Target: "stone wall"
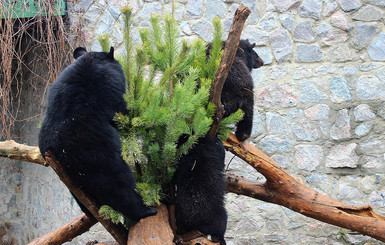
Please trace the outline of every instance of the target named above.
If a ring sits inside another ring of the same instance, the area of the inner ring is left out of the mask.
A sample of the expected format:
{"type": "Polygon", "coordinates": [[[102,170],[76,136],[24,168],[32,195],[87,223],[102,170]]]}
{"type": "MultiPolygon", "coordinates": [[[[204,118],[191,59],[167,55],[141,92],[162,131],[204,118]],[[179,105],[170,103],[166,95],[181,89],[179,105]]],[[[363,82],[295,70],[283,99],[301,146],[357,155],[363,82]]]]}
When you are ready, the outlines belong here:
{"type": "MultiPolygon", "coordinates": [[[[385,31],[385,0],[379,0],[213,0],[177,0],[175,4],[175,18],[181,23],[180,30],[187,39],[200,38],[210,42],[212,35],[211,19],[217,15],[222,19],[225,31],[229,30],[235,10],[242,3],[252,10],[241,36],[257,44],[255,49],[265,62],[263,67],[253,71],[255,87],[255,112],[252,142],[305,184],[322,193],[342,201],[355,204],[369,203],[380,213],[385,214],[385,31]]],[[[358,234],[308,218],[283,207],[228,193],[227,206],[229,218],[226,240],[231,244],[380,244],[380,242],[358,234]]],[[[42,170],[46,172],[48,181],[21,183],[16,174],[13,182],[6,185],[22,188],[25,195],[12,198],[12,190],[2,199],[5,204],[23,201],[20,210],[12,209],[12,217],[18,217],[19,225],[26,231],[20,239],[24,243],[57,227],[74,217],[80,211],[63,186],[51,172],[39,166],[22,165],[24,174],[35,180],[40,179],[42,170]]],[[[118,9],[127,1],[81,0],[74,3],[68,3],[71,28],[80,27],[86,43],[78,43],[74,36],[72,46],[85,45],[91,50],[97,51],[101,49],[95,36],[108,32],[112,38],[112,43],[119,52],[123,52],[121,24],[123,20],[118,9]]],[[[139,42],[138,28],[149,26],[150,15],[154,13],[171,13],[171,0],[130,0],[130,4],[134,9],[134,42],[139,42]]],[[[228,154],[226,162],[230,171],[249,178],[260,180],[265,179],[242,161],[228,154]]],[[[74,240],[71,244],[81,244],[92,239],[106,240],[105,232],[100,228],[93,228],[92,232],[74,240]]]]}

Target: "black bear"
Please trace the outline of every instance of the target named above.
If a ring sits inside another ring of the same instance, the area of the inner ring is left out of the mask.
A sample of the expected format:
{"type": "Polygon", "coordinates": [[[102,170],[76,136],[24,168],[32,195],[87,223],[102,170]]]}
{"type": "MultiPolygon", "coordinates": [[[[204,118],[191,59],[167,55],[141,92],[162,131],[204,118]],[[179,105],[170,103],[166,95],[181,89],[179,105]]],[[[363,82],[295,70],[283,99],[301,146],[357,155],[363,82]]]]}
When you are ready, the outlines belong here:
{"type": "MultiPolygon", "coordinates": [[[[119,135],[114,125],[113,118],[116,112],[128,113],[126,102],[123,97],[126,90],[126,83],[123,70],[118,61],[114,59],[114,51],[112,47],[109,53],[103,52],[87,52],[84,48],[78,47],[74,52],[75,62],[70,65],[60,74],[50,90],[46,115],[39,136],[39,147],[43,156],[49,150],[61,163],[73,182],[82,189],[100,205],[108,205],[128,218],[135,221],[148,216],[156,214],[156,209],[145,206],[141,198],[135,191],[136,185],[131,170],[121,156],[121,144],[119,135]]],[[[83,211],[89,215],[88,210],[78,202],[83,211]]]]}
{"type": "MultiPolygon", "coordinates": [[[[264,62],[253,49],[256,43],[252,44],[247,40],[240,40],[238,48],[232,65],[222,91],[221,97],[221,101],[224,107],[225,112],[224,117],[226,117],[240,109],[244,112],[244,117],[236,126],[236,135],[239,140],[243,141],[250,137],[252,129],[254,100],[253,85],[253,80],[251,74],[251,70],[261,67],[264,62]]],[[[211,44],[209,44],[206,51],[206,55],[209,56],[211,44]]],[[[225,42],[223,42],[223,49],[225,45],[225,42]]]]}
{"type": "Polygon", "coordinates": [[[213,241],[217,241],[225,245],[224,235],[227,225],[227,214],[224,205],[224,196],[227,191],[224,175],[224,169],[225,151],[222,142],[217,138],[212,138],[207,136],[199,139],[197,144],[185,155],[179,159],[177,169],[174,175],[174,183],[176,186],[175,199],[177,234],[184,234],[190,231],[199,231],[206,235],[211,235],[213,241]]]}

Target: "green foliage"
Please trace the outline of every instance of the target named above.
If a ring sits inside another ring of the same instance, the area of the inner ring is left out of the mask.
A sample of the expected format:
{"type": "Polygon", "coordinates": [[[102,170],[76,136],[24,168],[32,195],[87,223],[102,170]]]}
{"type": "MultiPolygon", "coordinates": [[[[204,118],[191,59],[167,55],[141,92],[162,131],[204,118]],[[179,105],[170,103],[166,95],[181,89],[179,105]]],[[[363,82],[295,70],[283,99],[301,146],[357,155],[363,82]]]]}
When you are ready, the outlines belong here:
{"type": "Polygon", "coordinates": [[[113,224],[118,224],[122,219],[122,214],[121,214],[113,209],[109,206],[107,205],[103,205],[99,210],[99,214],[102,218],[108,220],[106,219],[111,219],[111,222],[115,223],[113,224]]]}
{"type": "Polygon", "coordinates": [[[110,50],[109,34],[107,33],[105,33],[105,34],[97,36],[97,38],[102,48],[102,51],[105,52],[109,52],[110,50]]]}
{"type": "MultiPolygon", "coordinates": [[[[142,197],[146,205],[158,205],[161,200],[169,195],[170,183],[177,166],[178,159],[184,154],[202,137],[206,135],[212,125],[215,106],[208,100],[212,81],[219,65],[222,53],[222,28],[220,19],[216,17],[213,21],[215,31],[210,58],[206,59],[206,45],[200,38],[190,44],[180,38],[177,25],[172,17],[166,16],[162,19],[157,16],[151,16],[151,29],[140,29],[141,44],[135,46],[135,53],[131,40],[131,8],[123,8],[124,22],[124,40],[127,53],[118,59],[122,64],[128,83],[128,88],[125,97],[130,111],[129,115],[116,114],[115,119],[121,134],[123,159],[131,166],[137,183],[137,191],[142,197]]],[[[239,111],[224,119],[219,131],[219,137],[225,139],[230,131],[229,124],[233,124],[242,118],[243,113],[239,111]]],[[[106,42],[102,38],[101,42],[106,42]]]]}
{"type": "Polygon", "coordinates": [[[159,194],[161,189],[161,186],[156,184],[151,185],[150,183],[137,183],[137,190],[138,192],[141,196],[145,205],[150,206],[155,204],[158,205],[160,204],[160,200],[161,198],[159,194]]]}

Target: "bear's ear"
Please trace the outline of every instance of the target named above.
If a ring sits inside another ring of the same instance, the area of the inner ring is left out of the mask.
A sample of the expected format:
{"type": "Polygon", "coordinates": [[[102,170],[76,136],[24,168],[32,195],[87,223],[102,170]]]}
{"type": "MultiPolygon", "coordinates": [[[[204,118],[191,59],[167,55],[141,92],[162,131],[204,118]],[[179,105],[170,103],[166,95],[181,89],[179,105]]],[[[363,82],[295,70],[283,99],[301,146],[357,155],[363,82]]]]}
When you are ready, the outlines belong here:
{"type": "Polygon", "coordinates": [[[256,43],[254,43],[249,46],[250,50],[254,48],[256,45],[256,43]]]}
{"type": "Polygon", "coordinates": [[[109,57],[107,58],[114,59],[114,48],[112,47],[111,46],[110,51],[107,56],[109,57]]]}
{"type": "Polygon", "coordinates": [[[73,55],[74,58],[76,59],[81,56],[87,53],[86,49],[82,47],[79,47],[75,49],[73,55]]]}

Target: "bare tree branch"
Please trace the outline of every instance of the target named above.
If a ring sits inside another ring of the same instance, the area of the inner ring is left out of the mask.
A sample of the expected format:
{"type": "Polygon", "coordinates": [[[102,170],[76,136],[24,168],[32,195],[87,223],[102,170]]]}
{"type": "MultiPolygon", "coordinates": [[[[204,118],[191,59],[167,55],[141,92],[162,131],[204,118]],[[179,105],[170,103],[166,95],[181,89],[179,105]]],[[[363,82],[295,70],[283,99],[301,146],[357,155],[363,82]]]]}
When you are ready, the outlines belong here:
{"type": "Polygon", "coordinates": [[[245,22],[251,11],[246,7],[242,5],[237,8],[233,21],[224,50],[220,64],[217,71],[213,82],[211,88],[210,96],[210,100],[215,104],[216,108],[215,113],[213,119],[213,123],[209,132],[210,137],[215,137],[219,128],[221,122],[223,118],[224,112],[223,106],[221,102],[221,97],[222,89],[234,60],[235,55],[238,48],[240,38],[243,27],[245,22]]]}
{"type": "Polygon", "coordinates": [[[0,142],[0,157],[3,157],[18,160],[36,163],[46,166],[48,166],[45,162],[42,156],[38,147],[34,147],[28,146],[24,144],[19,144],[12,140],[6,140],[8,141],[4,141],[0,142]]]}
{"type": "Polygon", "coordinates": [[[247,142],[240,143],[235,135],[231,135],[224,144],[227,149],[245,161],[266,177],[266,182],[262,184],[254,181],[228,175],[227,180],[230,186],[229,190],[235,193],[245,195],[268,202],[284,206],[292,210],[312,218],[341,227],[356,231],[362,234],[370,236],[381,241],[385,242],[385,217],[377,213],[368,205],[352,205],[343,203],[322,194],[300,183],[270,158],[251,144],[247,142]]]}
{"type": "Polygon", "coordinates": [[[73,238],[82,234],[90,229],[93,225],[97,223],[97,220],[93,217],[89,217],[84,213],[79,215],[72,220],[61,227],[55,230],[48,233],[41,237],[34,240],[27,245],[46,245],[48,244],[53,245],[57,245],[62,244],[66,242],[72,241],[73,238]]]}
{"type": "MultiPolygon", "coordinates": [[[[377,213],[368,205],[352,205],[343,203],[317,192],[299,182],[265,154],[246,141],[241,143],[237,139],[235,135],[231,135],[224,143],[226,149],[230,151],[247,162],[266,177],[267,181],[263,183],[230,174],[226,174],[226,180],[228,184],[228,190],[234,193],[247,196],[264,201],[284,206],[292,210],[312,218],[331,224],[349,229],[385,242],[385,217],[377,213]]],[[[27,161],[31,158],[22,158],[22,149],[29,146],[18,144],[14,142],[7,141],[5,142],[0,142],[0,151],[4,157],[12,156],[6,152],[10,149],[13,157],[27,161]],[[12,146],[2,147],[10,142],[12,146]],[[16,156],[19,151],[20,156],[16,156]]]]}

